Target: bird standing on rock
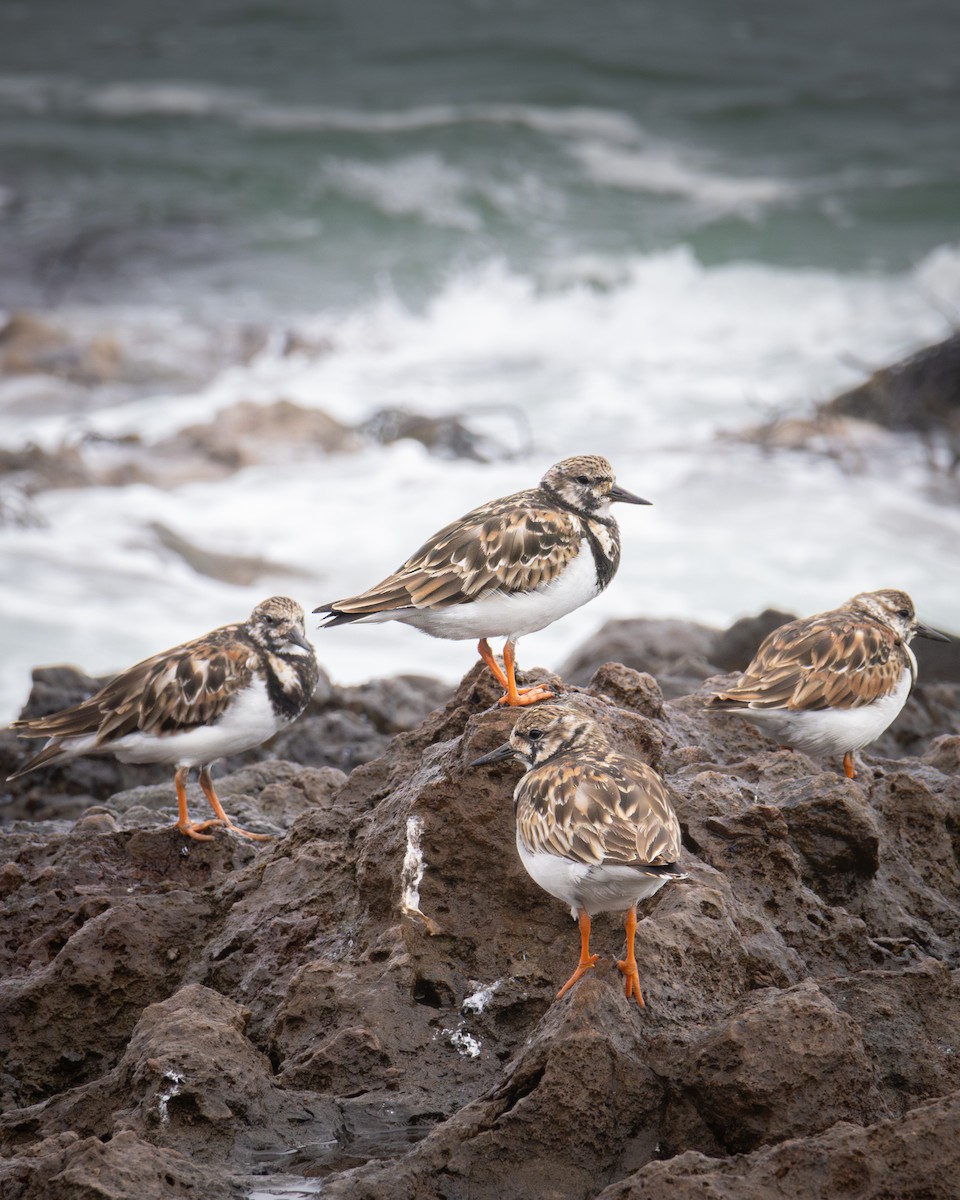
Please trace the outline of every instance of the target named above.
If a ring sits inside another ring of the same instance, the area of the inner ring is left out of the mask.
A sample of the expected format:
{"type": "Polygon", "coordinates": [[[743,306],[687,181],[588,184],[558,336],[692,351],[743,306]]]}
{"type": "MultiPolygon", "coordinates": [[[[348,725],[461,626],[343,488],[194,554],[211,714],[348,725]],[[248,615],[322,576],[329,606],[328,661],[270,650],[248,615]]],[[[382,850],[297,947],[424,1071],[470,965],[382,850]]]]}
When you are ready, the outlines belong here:
{"type": "Polygon", "coordinates": [[[854,752],[876,740],[899,715],[917,679],[917,662],[909,644],[915,636],[947,642],[949,637],[918,622],[911,597],[896,588],[858,594],[836,609],[784,624],[768,635],[737,682],[707,700],[708,710],[738,713],[784,744],[816,754],[842,754],[846,777],[855,779],[854,752]]]}
{"type": "Polygon", "coordinates": [[[478,652],[505,691],[500,704],[527,705],[554,697],[546,687],[517,688],[514,650],[519,636],[538,631],[591,600],[607,586],[620,564],[619,529],[609,510],[612,503],[650,504],[617,485],[610,463],[601,456],[583,455],[565,459],[550,468],[536,487],[481,505],[437,532],[394,573],[364,593],[317,607],[314,612],[328,614],[324,627],[348,623],[403,622],[436,637],[456,640],[479,638],[478,652]],[[491,652],[488,637],[505,636],[502,669],[491,652]]]}
{"type": "Polygon", "coordinates": [[[222,808],[208,768],[216,759],[257,746],[299,717],[314,692],[320,672],[314,649],[306,637],[304,609],[290,598],[274,596],[258,604],[246,622],[228,625],[147,659],[125,670],[83,703],[47,716],[14,722],[11,727],[27,738],[48,737],[49,744],[9,779],[15,779],[42,766],[81,755],[112,754],[122,763],[176,763],[175,784],[179,811],[178,830],[196,840],[212,840],[204,830],[219,825],[248,838],[263,840],[267,837],[235,826],[222,808]],[[185,785],[191,767],[200,766],[199,783],[216,816],[200,823],[189,820],[185,785]]]}
{"type": "Polygon", "coordinates": [[[514,789],[517,849],[524,868],[541,888],[570,906],[571,915],[578,920],[582,946],[578,966],[556,996],[559,1000],[599,959],[590,952],[591,917],[602,911],[625,911],[626,957],[616,965],[625,978],[625,992],[644,1008],[635,953],[638,901],[653,895],[671,879],[685,878],[677,866],[681,850],[681,829],[661,778],[648,765],[613,750],[599,725],[582,712],[557,704],[546,704],[521,714],[507,743],[470,763],[471,767],[517,757],[528,769],[514,789]]]}

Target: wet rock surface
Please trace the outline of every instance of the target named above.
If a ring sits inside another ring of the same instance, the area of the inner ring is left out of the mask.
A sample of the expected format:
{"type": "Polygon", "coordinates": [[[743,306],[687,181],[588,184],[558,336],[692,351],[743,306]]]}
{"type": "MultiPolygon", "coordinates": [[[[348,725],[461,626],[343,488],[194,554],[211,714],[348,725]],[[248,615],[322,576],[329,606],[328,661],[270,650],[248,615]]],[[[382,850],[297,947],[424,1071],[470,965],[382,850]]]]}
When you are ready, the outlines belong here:
{"type": "Polygon", "coordinates": [[[784,413],[764,423],[722,435],[724,439],[749,442],[768,453],[799,451],[835,460],[842,469],[859,475],[884,470],[904,438],[912,439],[924,451],[918,463],[926,467],[931,490],[947,502],[957,503],[956,481],[960,467],[960,334],[954,333],[945,340],[925,347],[892,364],[865,374],[862,383],[800,414],[784,413]]]}
{"type": "MultiPolygon", "coordinates": [[[[486,672],[472,670],[454,695],[413,676],[344,690],[323,680],[306,718],[245,764],[227,763],[218,785],[227,810],[243,825],[275,835],[266,845],[225,836],[189,845],[176,834],[170,775],[86,760],[17,782],[2,838],[0,971],[0,1197],[278,1196],[294,1185],[332,1197],[484,1200],[488,1197],[636,1200],[646,1196],[947,1197],[955,1193],[960,1092],[958,937],[960,933],[960,687],[950,682],[914,716],[908,757],[893,734],[864,754],[858,779],[846,780],[835,765],[779,749],[745,721],[707,716],[697,694],[664,700],[655,678],[619,662],[584,663],[581,686],[546,679],[605,723],[613,742],[664,773],[684,830],[684,879],[642,905],[636,947],[647,1008],[626,1000],[614,961],[623,953],[622,922],[612,913],[594,920],[598,967],[559,1002],[554,995],[575,964],[579,938],[567,910],[529,881],[515,853],[511,793],[521,768],[511,763],[470,769],[469,762],[505,740],[513,721],[486,672]]],[[[63,672],[38,674],[31,712],[93,683],[63,672]]],[[[696,627],[676,639],[676,661],[711,660],[712,638],[696,627]]],[[[1,770],[22,752],[4,737],[1,770]]]]}
{"type": "MultiPolygon", "coordinates": [[[[162,339],[150,328],[88,328],[79,323],[23,311],[0,317],[0,393],[7,412],[70,414],[77,419],[71,433],[56,444],[0,446],[0,524],[22,524],[37,519],[29,503],[42,492],[67,488],[147,486],[170,490],[188,482],[221,480],[252,466],[317,460],[403,440],[416,441],[429,453],[443,458],[490,462],[509,457],[530,440],[522,411],[486,406],[481,412],[426,415],[402,408],[383,409],[356,425],[346,425],[322,409],[278,395],[224,405],[210,421],[188,422],[163,436],[149,438],[132,431],[112,436],[83,426],[84,414],[160,388],[177,394],[199,386],[232,365],[249,363],[258,356],[297,355],[313,360],[328,355],[333,345],[288,330],[242,325],[214,330],[189,322],[182,328],[165,328],[162,339]],[[159,356],[156,345],[171,347],[175,353],[159,356]]],[[[185,531],[149,528],[147,532],[164,543],[175,543],[187,564],[210,563],[214,550],[190,545],[185,531]]],[[[222,554],[209,573],[218,578],[264,573],[244,558],[230,565],[222,554]]]]}

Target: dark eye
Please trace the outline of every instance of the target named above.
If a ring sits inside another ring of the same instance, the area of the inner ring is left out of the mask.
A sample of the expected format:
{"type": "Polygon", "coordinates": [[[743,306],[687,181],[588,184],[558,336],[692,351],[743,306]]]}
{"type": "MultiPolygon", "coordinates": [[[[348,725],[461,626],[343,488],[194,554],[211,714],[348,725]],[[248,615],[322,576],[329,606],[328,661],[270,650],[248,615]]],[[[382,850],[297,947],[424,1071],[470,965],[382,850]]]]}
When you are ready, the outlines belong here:
{"type": "Polygon", "coordinates": [[[912,615],[909,609],[898,609],[898,615],[902,618],[907,619],[911,618],[912,615]]]}
{"type": "Polygon", "coordinates": [[[584,475],[576,477],[576,483],[586,486],[590,485],[591,479],[584,475]]]}
{"type": "Polygon", "coordinates": [[[543,736],[543,731],[539,729],[530,729],[527,735],[530,740],[535,741],[540,740],[543,736]]]}

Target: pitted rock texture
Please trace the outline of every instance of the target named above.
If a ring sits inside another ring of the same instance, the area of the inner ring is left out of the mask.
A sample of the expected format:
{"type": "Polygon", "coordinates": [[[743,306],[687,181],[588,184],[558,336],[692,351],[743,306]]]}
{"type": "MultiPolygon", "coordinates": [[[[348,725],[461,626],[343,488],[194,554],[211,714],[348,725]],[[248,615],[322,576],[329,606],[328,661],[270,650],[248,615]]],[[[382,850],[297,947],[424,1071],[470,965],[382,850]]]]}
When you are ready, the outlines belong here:
{"type": "Polygon", "coordinates": [[[514,719],[486,671],[472,670],[450,701],[421,720],[407,684],[341,696],[329,712],[362,716],[382,744],[352,771],[264,757],[220,779],[221,796],[235,820],[276,835],[265,845],[228,837],[188,845],[175,831],[169,779],[103,795],[79,820],[56,808],[45,821],[14,820],[3,833],[0,1011],[0,1198],[240,1197],[302,1184],[332,1198],[383,1200],[639,1200],[644,1196],[753,1197],[950,1197],[956,1184],[960,995],[956,958],[960,925],[960,741],[955,706],[939,728],[932,715],[918,757],[890,760],[866,751],[858,778],[774,745],[742,720],[708,715],[695,694],[665,702],[653,677],[608,662],[580,689],[545,676],[566,702],[588,708],[618,745],[664,773],[683,827],[685,878],[643,905],[636,946],[647,1008],[627,1000],[614,961],[623,954],[623,923],[614,913],[594,919],[598,966],[560,1002],[554,996],[576,961],[579,937],[567,911],[528,879],[516,857],[511,796],[519,765],[468,765],[507,738],[514,719]]]}

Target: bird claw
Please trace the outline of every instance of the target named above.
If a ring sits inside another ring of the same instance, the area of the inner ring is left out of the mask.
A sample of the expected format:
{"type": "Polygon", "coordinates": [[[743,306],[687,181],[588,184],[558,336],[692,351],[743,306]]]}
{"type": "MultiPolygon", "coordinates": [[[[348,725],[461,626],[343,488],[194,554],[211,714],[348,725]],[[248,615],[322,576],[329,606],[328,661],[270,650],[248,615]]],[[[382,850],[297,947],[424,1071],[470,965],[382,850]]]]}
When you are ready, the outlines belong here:
{"type": "Polygon", "coordinates": [[[271,835],[256,833],[245,829],[229,821],[222,823],[226,829],[249,839],[263,841],[271,840],[271,835]]]}
{"type": "Polygon", "coordinates": [[[224,823],[218,818],[214,818],[201,822],[189,822],[183,823],[178,821],[175,826],[182,835],[201,841],[205,840],[210,841],[214,840],[213,835],[204,833],[201,831],[211,826],[219,826],[224,823]]]}
{"type": "Polygon", "coordinates": [[[573,974],[563,986],[557,994],[556,999],[558,1000],[580,980],[588,971],[594,967],[599,960],[600,954],[593,954],[581,959],[576,969],[573,974]]]}
{"type": "Polygon", "coordinates": [[[616,966],[625,977],[625,994],[628,999],[633,995],[642,1009],[646,1006],[642,996],[636,962],[631,962],[627,960],[618,960],[616,966]]]}
{"type": "Polygon", "coordinates": [[[540,684],[536,686],[519,688],[515,696],[511,696],[509,692],[503,695],[498,702],[500,706],[526,706],[555,698],[555,693],[540,684]]]}

